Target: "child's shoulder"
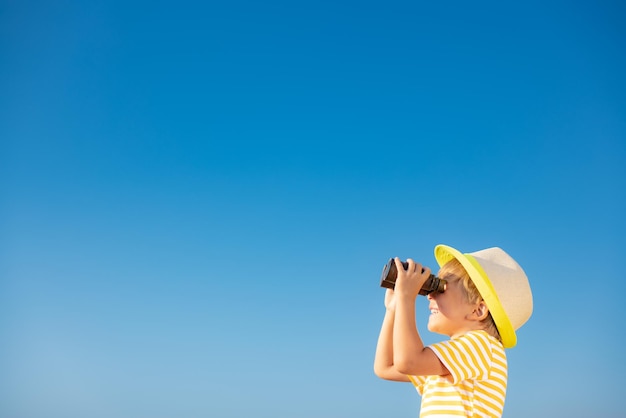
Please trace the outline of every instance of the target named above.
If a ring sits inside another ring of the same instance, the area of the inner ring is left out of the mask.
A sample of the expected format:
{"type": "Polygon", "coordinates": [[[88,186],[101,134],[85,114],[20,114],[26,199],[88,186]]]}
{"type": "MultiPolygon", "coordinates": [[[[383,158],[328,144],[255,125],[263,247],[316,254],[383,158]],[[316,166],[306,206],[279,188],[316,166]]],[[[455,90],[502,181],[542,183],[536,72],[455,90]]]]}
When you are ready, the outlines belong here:
{"type": "Polygon", "coordinates": [[[460,336],[459,338],[464,338],[476,341],[480,341],[490,345],[501,346],[503,350],[504,348],[501,341],[486,331],[484,330],[471,330],[460,336]]]}
{"type": "Polygon", "coordinates": [[[434,345],[436,346],[447,347],[450,349],[454,349],[463,351],[472,349],[489,352],[495,351],[504,353],[504,349],[502,342],[484,330],[472,330],[451,339],[434,345]]]}

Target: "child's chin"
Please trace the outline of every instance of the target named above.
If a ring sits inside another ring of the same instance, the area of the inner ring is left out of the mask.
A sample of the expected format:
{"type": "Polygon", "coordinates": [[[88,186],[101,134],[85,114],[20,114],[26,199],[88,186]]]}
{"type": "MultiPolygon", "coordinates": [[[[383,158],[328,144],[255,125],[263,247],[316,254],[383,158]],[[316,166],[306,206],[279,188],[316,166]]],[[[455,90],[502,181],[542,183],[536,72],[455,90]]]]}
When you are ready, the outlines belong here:
{"type": "Polygon", "coordinates": [[[435,323],[431,320],[430,319],[427,325],[427,329],[431,332],[437,333],[438,332],[438,328],[436,323],[435,323]]]}
{"type": "Polygon", "coordinates": [[[427,329],[431,332],[444,335],[447,335],[445,331],[445,327],[442,326],[445,324],[440,323],[440,322],[436,316],[439,314],[435,314],[435,316],[431,316],[427,324],[427,329]]]}

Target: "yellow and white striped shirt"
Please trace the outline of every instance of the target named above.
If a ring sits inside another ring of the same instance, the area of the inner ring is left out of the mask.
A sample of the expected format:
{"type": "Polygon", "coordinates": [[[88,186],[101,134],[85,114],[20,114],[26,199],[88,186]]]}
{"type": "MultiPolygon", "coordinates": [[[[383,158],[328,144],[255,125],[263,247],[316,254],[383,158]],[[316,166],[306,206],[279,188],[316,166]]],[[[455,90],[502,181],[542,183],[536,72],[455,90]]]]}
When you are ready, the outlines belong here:
{"type": "Polygon", "coordinates": [[[449,376],[408,376],[422,397],[420,418],[431,417],[501,417],[505,400],[507,381],[507,362],[503,345],[497,340],[484,331],[472,331],[459,337],[429,346],[450,372],[449,376]]]}

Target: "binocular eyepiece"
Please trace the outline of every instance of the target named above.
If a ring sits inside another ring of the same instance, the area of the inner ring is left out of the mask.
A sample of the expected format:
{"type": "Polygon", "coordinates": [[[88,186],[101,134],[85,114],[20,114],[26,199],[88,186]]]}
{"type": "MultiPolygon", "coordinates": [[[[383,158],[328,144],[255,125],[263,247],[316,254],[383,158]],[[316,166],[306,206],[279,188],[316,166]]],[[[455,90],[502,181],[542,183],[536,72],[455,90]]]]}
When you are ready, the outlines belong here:
{"type": "MultiPolygon", "coordinates": [[[[394,260],[392,257],[383,268],[380,287],[394,289],[398,271],[394,260]]],[[[433,292],[444,293],[446,281],[432,274],[430,275],[423,285],[418,294],[425,296],[433,292]]],[[[405,270],[408,268],[408,262],[401,262],[405,270]]]]}

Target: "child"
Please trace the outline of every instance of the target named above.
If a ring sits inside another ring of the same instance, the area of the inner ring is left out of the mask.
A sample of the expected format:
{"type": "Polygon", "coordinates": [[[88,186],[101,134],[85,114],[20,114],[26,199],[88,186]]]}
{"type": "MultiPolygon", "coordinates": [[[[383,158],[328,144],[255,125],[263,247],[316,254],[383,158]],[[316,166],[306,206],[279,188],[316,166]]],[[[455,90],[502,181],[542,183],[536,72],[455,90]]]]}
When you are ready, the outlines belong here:
{"type": "Polygon", "coordinates": [[[532,312],[532,296],[527,277],[519,265],[499,247],[463,254],[450,246],[438,245],[435,249],[435,258],[441,267],[438,276],[447,282],[444,293],[432,293],[428,295],[430,314],[428,325],[430,331],[450,336],[449,340],[425,347],[417,330],[415,318],[415,300],[422,285],[432,271],[409,259],[406,271],[399,258],[395,259],[398,274],[394,290],[387,289],[385,296],[386,311],[377,345],[374,365],[375,373],[383,379],[412,382],[422,397],[420,417],[450,416],[473,417],[501,417],[504,405],[507,381],[507,362],[504,349],[516,346],[516,330],[528,320],[532,312]]]}

